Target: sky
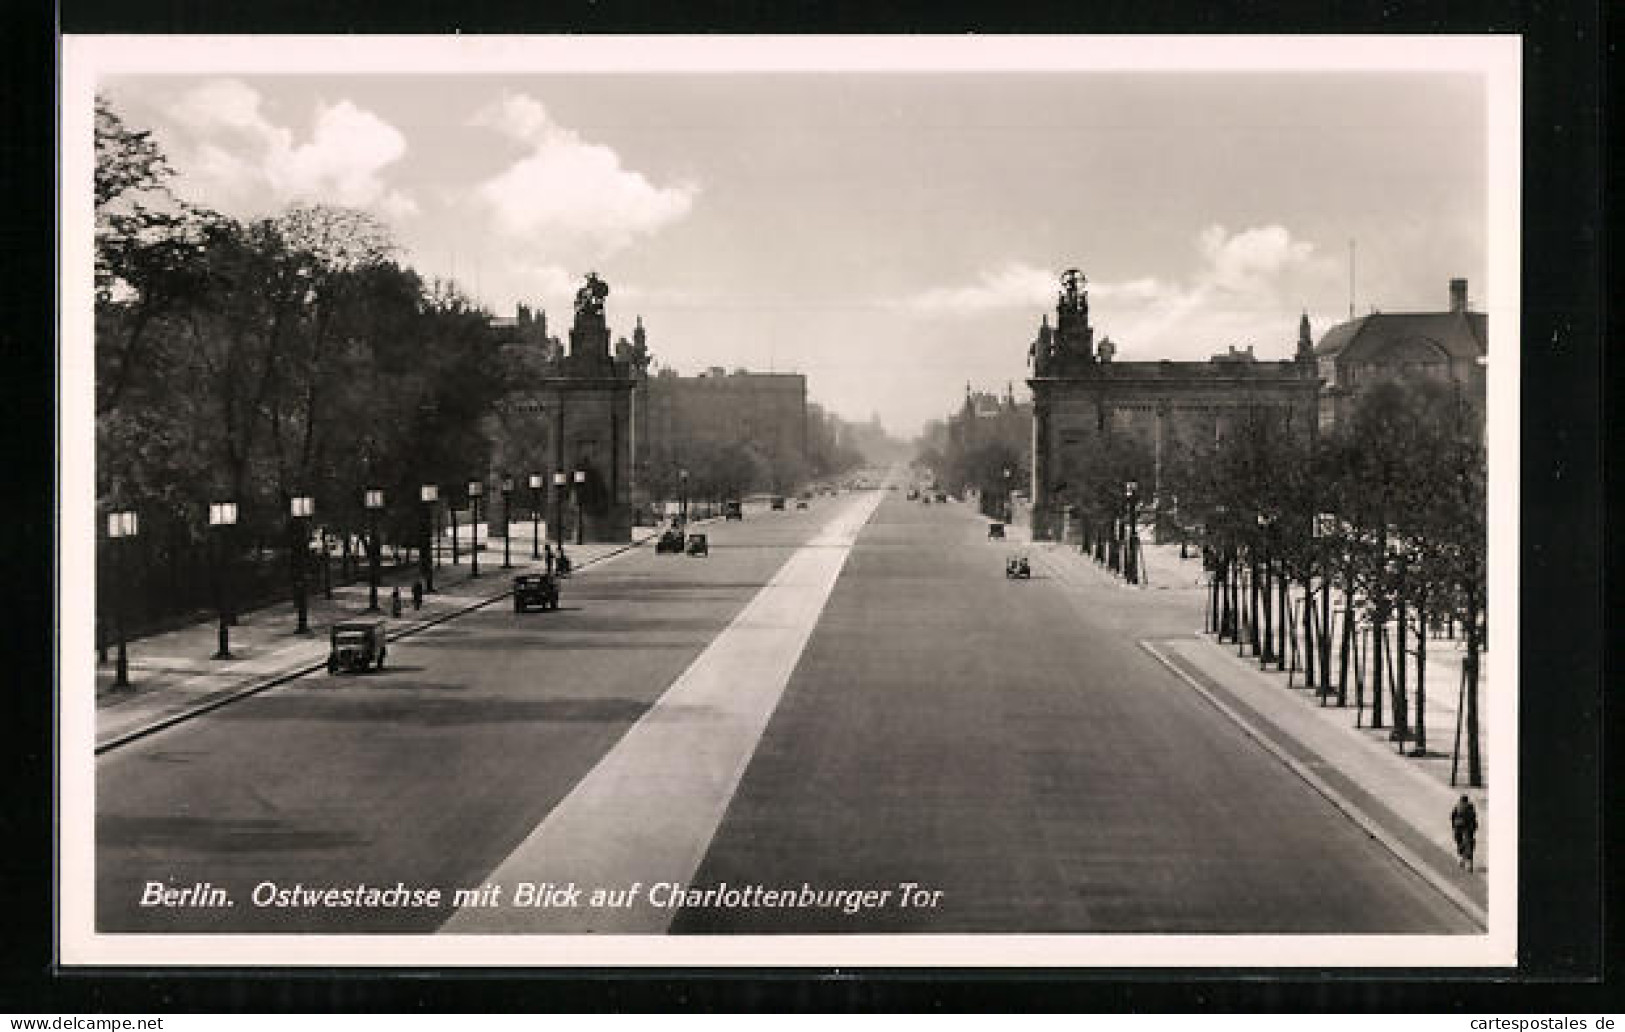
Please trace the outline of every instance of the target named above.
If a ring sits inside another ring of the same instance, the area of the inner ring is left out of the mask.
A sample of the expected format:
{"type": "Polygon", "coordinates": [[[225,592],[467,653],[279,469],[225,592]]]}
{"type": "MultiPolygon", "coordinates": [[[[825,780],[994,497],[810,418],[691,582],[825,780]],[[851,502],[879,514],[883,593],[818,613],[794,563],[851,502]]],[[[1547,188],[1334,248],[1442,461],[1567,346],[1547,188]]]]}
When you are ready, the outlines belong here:
{"type": "Polygon", "coordinates": [[[523,302],[546,309],[554,333],[564,336],[574,291],[590,269],[610,283],[606,312],[617,337],[642,316],[655,362],[689,375],[712,366],[806,374],[811,399],[852,420],[878,416],[893,435],[907,437],[959,406],[967,385],[1026,397],[1027,347],[1055,301],[1059,273],[1075,266],[1087,275],[1095,334],[1113,339],[1119,359],[1196,359],[1250,344],[1260,358],[1288,358],[1304,311],[1316,337],[1349,314],[1351,240],[1357,312],[1443,310],[1451,277],[1466,277],[1476,300],[1487,275],[1486,101],[1482,78],[1469,73],[1335,72],[738,73],[711,74],[119,75],[98,83],[127,123],[152,130],[176,169],[179,194],[239,218],[273,215],[291,204],[318,202],[368,209],[389,225],[406,261],[428,276],[450,279],[498,315],[523,302]]]}

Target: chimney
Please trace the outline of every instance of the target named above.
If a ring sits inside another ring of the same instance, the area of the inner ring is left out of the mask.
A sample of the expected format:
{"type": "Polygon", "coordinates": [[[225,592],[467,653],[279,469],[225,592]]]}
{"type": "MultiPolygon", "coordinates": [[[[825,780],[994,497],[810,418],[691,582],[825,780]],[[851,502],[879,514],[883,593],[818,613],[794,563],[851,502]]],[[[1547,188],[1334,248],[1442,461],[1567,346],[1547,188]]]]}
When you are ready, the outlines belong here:
{"type": "Polygon", "coordinates": [[[1468,281],[1463,278],[1450,279],[1450,312],[1467,312],[1468,292],[1468,281]]]}

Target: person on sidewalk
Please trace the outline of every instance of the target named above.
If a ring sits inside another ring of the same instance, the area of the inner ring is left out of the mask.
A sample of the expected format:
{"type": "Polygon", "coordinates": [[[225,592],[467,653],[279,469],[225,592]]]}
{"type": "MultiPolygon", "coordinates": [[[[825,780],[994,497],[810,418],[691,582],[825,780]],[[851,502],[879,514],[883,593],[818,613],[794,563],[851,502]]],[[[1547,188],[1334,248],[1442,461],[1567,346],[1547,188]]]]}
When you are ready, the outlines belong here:
{"type": "Polygon", "coordinates": [[[554,573],[555,561],[555,555],[551,543],[545,544],[545,555],[544,560],[546,573],[550,576],[554,573]]]}
{"type": "Polygon", "coordinates": [[[422,605],[424,590],[421,580],[415,580],[412,587],[412,600],[415,611],[420,610],[422,605]]]}
{"type": "Polygon", "coordinates": [[[392,617],[397,618],[401,617],[402,607],[401,589],[397,586],[392,589],[390,605],[392,617]]]}
{"type": "Polygon", "coordinates": [[[1451,823],[1458,854],[1458,865],[1470,871],[1474,870],[1474,856],[1478,822],[1475,806],[1466,794],[1462,794],[1451,813],[1451,823]]]}

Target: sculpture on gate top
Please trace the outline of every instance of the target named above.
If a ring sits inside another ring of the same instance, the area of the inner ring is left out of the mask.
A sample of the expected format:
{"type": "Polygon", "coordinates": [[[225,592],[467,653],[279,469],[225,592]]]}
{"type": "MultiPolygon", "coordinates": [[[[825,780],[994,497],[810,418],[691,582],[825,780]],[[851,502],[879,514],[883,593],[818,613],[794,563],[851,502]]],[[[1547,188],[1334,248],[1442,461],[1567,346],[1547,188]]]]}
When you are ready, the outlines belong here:
{"type": "Polygon", "coordinates": [[[578,318],[586,317],[603,318],[604,300],[609,293],[609,285],[594,272],[588,272],[586,276],[586,283],[576,292],[575,309],[578,318]]]}

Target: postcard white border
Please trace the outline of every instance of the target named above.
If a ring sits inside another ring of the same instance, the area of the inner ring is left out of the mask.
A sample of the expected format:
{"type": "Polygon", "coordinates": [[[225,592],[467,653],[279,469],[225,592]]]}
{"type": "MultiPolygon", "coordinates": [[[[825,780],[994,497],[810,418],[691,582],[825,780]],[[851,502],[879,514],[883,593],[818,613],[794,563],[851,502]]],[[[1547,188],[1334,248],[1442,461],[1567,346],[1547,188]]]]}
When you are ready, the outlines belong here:
{"type": "Polygon", "coordinates": [[[1521,38],[1516,36],[843,36],[301,37],[295,36],[67,36],[62,40],[59,283],[58,639],[59,957],[62,964],[162,967],[513,967],[1087,967],[1458,968],[1515,966],[1517,934],[1517,700],[1521,135],[1521,38]],[[1483,75],[1486,86],[1489,361],[1489,615],[1498,641],[1489,665],[1489,752],[1497,760],[1489,816],[1488,932],[1479,936],[1227,935],[1081,935],[567,936],[102,934],[94,930],[94,571],[93,286],[92,119],[95,85],[101,77],[124,74],[542,74],[590,73],[869,72],[1306,72],[1462,72],[1483,75]]]}

